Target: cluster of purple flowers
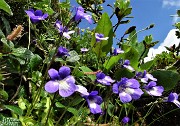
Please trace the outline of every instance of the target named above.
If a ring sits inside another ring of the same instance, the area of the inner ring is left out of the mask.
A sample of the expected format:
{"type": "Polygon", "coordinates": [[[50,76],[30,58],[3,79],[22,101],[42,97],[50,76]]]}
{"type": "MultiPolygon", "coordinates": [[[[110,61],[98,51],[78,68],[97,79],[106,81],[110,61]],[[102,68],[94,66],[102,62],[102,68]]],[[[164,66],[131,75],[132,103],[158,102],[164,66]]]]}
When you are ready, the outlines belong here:
{"type": "MultiPolygon", "coordinates": [[[[119,98],[122,103],[127,103],[140,98],[143,93],[144,95],[144,91],[148,94],[152,96],[162,96],[162,94],[164,90],[163,86],[157,86],[156,81],[158,80],[155,78],[145,70],[143,71],[145,72],[137,72],[135,76],[135,78],[131,78],[129,79],[125,77],[121,78],[121,80],[116,82],[111,77],[106,75],[102,72],[98,72],[96,75],[96,82],[102,84],[102,85],[111,86],[112,83],[112,90],[114,94],[118,94],[119,98]],[[138,82],[141,81],[142,85],[138,82]]],[[[58,91],[60,96],[64,97],[68,97],[75,93],[75,92],[79,92],[81,95],[87,102],[91,112],[92,114],[102,113],[101,105],[103,101],[102,97],[98,95],[98,91],[92,91],[89,93],[86,88],[81,85],[76,85],[75,83],[75,79],[71,74],[70,76],[71,70],[68,66],[62,66],[58,71],[54,69],[49,69],[48,73],[51,79],[51,80],[46,83],[45,86],[45,90],[50,93],[54,93],[58,91]]],[[[37,23],[41,21],[46,19],[49,15],[47,13],[43,14],[42,10],[38,10],[34,11],[33,9],[30,9],[25,11],[33,23],[37,23]]],[[[72,34],[76,31],[71,30],[70,32],[67,27],[63,25],[61,21],[57,20],[56,19],[55,26],[58,31],[60,35],[68,39],[71,39],[70,34],[72,34]]],[[[75,16],[73,17],[74,21],[79,21],[82,19],[86,19],[91,25],[92,23],[92,18],[90,15],[86,14],[83,8],[79,6],[76,10],[75,16]]],[[[178,94],[176,93],[170,93],[168,97],[164,98],[165,103],[166,102],[172,102],[180,108],[180,103],[178,100],[178,94]]],[[[62,46],[59,46],[57,56],[69,56],[68,49],[62,46]]],[[[104,40],[108,40],[109,37],[104,37],[104,34],[99,33],[95,33],[96,43],[100,42],[104,40]]],[[[133,67],[129,65],[131,64],[129,60],[124,60],[123,64],[122,62],[122,67],[125,68],[129,69],[131,71],[135,71],[133,67]]],[[[113,51],[113,55],[115,56],[125,52],[119,48],[115,48],[113,51]]],[[[131,120],[127,116],[122,119],[122,121],[125,125],[127,123],[131,120]]],[[[86,48],[81,48],[81,52],[84,53],[88,51],[88,49],[86,48]]]]}

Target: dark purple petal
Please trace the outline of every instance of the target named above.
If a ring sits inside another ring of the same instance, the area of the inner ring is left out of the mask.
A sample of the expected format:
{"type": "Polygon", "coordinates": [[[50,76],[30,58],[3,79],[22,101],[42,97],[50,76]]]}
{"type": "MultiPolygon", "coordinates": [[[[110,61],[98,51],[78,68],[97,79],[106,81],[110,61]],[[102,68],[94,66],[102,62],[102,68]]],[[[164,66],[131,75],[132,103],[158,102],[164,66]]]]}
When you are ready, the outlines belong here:
{"type": "Polygon", "coordinates": [[[59,79],[59,74],[57,70],[53,69],[49,69],[48,72],[49,75],[52,80],[56,80],[59,79]]]}
{"type": "Polygon", "coordinates": [[[90,96],[94,96],[98,94],[98,91],[91,91],[89,95],[90,96]]]}
{"type": "Polygon", "coordinates": [[[118,94],[119,92],[119,86],[116,82],[114,85],[113,83],[113,89],[112,87],[113,93],[118,94]]]}
{"type": "Polygon", "coordinates": [[[124,117],[122,120],[123,123],[125,124],[129,122],[130,120],[130,118],[128,117],[124,117]]]}
{"type": "Polygon", "coordinates": [[[126,82],[125,86],[127,87],[134,88],[139,88],[140,86],[139,82],[135,79],[128,79],[126,82]]]}
{"type": "Polygon", "coordinates": [[[69,56],[68,51],[65,47],[60,46],[58,49],[57,56],[69,56]]]}
{"type": "Polygon", "coordinates": [[[50,93],[56,93],[54,92],[58,91],[59,87],[59,85],[58,81],[48,81],[45,85],[45,90],[50,93]]]}
{"type": "Polygon", "coordinates": [[[48,14],[46,13],[42,16],[44,20],[45,19],[48,17],[48,14]]]}
{"type": "Polygon", "coordinates": [[[59,70],[59,75],[61,79],[63,79],[70,75],[71,69],[70,68],[66,66],[62,66],[59,70]]]}
{"type": "Polygon", "coordinates": [[[99,106],[103,101],[103,100],[101,96],[94,96],[94,100],[96,104],[97,103],[99,106]]]}
{"type": "Polygon", "coordinates": [[[64,97],[68,97],[74,93],[76,89],[76,85],[73,83],[69,83],[65,80],[61,80],[60,82],[59,80],[59,92],[60,96],[64,97]]]}
{"type": "Polygon", "coordinates": [[[85,15],[84,10],[82,7],[78,7],[75,15],[75,21],[78,21],[82,19],[83,17],[84,19],[84,13],[85,15]]]}
{"type": "Polygon", "coordinates": [[[131,95],[129,95],[129,94],[125,92],[121,92],[120,94],[119,92],[120,101],[123,103],[127,103],[131,101],[132,99],[131,95]]]}
{"type": "Polygon", "coordinates": [[[149,89],[155,86],[156,86],[156,82],[152,81],[150,81],[147,86],[144,87],[147,89],[149,89]]]}
{"type": "Polygon", "coordinates": [[[42,10],[36,10],[34,14],[36,15],[34,16],[43,16],[43,14],[42,10]]]}
{"type": "Polygon", "coordinates": [[[178,100],[178,97],[177,93],[170,93],[169,97],[168,95],[168,100],[166,101],[170,102],[173,102],[174,100],[178,100]]]}
{"type": "Polygon", "coordinates": [[[124,65],[130,65],[130,61],[129,60],[125,60],[124,63],[124,65]]]}
{"type": "Polygon", "coordinates": [[[105,78],[105,74],[101,72],[98,72],[96,75],[97,79],[104,79],[105,78]]]}

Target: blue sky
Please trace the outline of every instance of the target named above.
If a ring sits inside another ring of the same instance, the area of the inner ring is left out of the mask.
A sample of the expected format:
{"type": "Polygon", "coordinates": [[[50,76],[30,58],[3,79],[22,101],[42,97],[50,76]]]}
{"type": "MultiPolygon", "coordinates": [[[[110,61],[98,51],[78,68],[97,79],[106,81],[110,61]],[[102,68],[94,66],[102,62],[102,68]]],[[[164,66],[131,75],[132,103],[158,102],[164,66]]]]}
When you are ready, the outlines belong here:
{"type": "MultiPolygon", "coordinates": [[[[138,31],[144,28],[145,28],[151,24],[155,24],[155,27],[149,30],[138,33],[138,41],[141,42],[147,34],[148,35],[152,35],[153,37],[153,41],[159,41],[159,42],[151,51],[151,53],[154,52],[160,53],[165,49],[163,48],[158,48],[161,46],[170,46],[176,43],[176,46],[179,42],[180,41],[176,39],[175,32],[175,28],[173,25],[175,22],[179,20],[177,17],[172,17],[169,15],[176,15],[177,8],[178,9],[180,9],[180,0],[131,0],[131,2],[130,6],[133,8],[130,16],[132,16],[135,18],[130,19],[131,21],[129,24],[121,25],[118,29],[116,33],[116,38],[121,38],[121,37],[125,31],[127,29],[132,26],[136,26],[136,30],[138,31]],[[161,49],[162,51],[159,50],[161,49]]],[[[106,0],[106,2],[102,5],[104,8],[104,12],[106,12],[110,15],[111,15],[113,10],[109,7],[106,7],[108,3],[112,5],[112,7],[115,0],[106,0]]],[[[94,28],[88,24],[89,23],[82,23],[84,24],[79,27],[87,27],[94,28]]],[[[114,24],[118,23],[115,15],[113,19],[112,17],[112,23],[114,24]]],[[[70,0],[72,6],[77,6],[75,0],[70,0]]],[[[114,43],[115,43],[119,40],[114,39],[114,43]]],[[[148,54],[151,55],[155,55],[156,53],[155,54],[148,54]]]]}

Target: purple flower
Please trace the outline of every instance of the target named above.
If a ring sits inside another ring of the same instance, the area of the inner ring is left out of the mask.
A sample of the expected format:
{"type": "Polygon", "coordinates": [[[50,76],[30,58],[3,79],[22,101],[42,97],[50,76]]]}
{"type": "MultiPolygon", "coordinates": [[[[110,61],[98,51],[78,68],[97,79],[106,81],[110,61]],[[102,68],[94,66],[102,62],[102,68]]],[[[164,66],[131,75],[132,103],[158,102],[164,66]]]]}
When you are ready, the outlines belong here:
{"type": "Polygon", "coordinates": [[[104,35],[99,33],[95,33],[96,42],[99,42],[103,40],[106,40],[110,37],[104,37],[104,35]]]}
{"type": "Polygon", "coordinates": [[[90,95],[85,95],[84,97],[86,100],[90,109],[91,113],[95,114],[102,113],[101,107],[100,106],[103,101],[101,97],[99,96],[98,95],[98,91],[92,91],[88,94],[90,95]]]}
{"type": "Polygon", "coordinates": [[[125,52],[122,50],[120,49],[122,48],[115,48],[113,52],[113,55],[117,55],[125,52]]]}
{"type": "Polygon", "coordinates": [[[33,9],[28,9],[30,10],[25,10],[26,13],[30,18],[33,23],[36,23],[42,20],[45,20],[48,16],[48,14],[47,13],[43,14],[42,10],[38,10],[34,11],[33,9]]]}
{"type": "Polygon", "coordinates": [[[176,93],[170,93],[167,99],[167,100],[164,101],[168,102],[172,102],[180,108],[180,102],[178,100],[178,94],[176,93]]]}
{"type": "Polygon", "coordinates": [[[141,82],[145,83],[149,83],[148,82],[149,79],[153,81],[157,81],[157,79],[155,78],[150,74],[145,71],[147,70],[144,70],[143,74],[142,72],[138,72],[136,75],[137,78],[141,79],[141,82]]]}
{"type": "Polygon", "coordinates": [[[60,34],[61,35],[68,39],[72,38],[70,37],[70,33],[71,34],[75,32],[76,31],[68,31],[68,29],[62,25],[62,23],[60,21],[56,20],[55,26],[58,30],[60,34]]]}
{"type": "Polygon", "coordinates": [[[79,91],[77,92],[81,93],[82,96],[86,95],[90,95],[89,94],[86,88],[80,85],[76,85],[76,90],[74,91],[79,91]]]}
{"type": "Polygon", "coordinates": [[[57,56],[69,56],[68,50],[64,47],[60,46],[58,49],[57,56]]]}
{"type": "Polygon", "coordinates": [[[77,8],[76,9],[75,19],[74,17],[75,21],[78,21],[82,19],[86,19],[91,25],[92,23],[92,17],[89,15],[85,13],[84,14],[84,9],[80,6],[77,8]]]}
{"type": "Polygon", "coordinates": [[[144,86],[144,88],[149,95],[156,96],[161,96],[163,91],[164,91],[164,90],[163,86],[156,86],[156,82],[152,81],[151,81],[147,84],[149,85],[144,86]]]}
{"type": "Polygon", "coordinates": [[[81,52],[84,53],[90,50],[86,48],[81,48],[81,52]]]}
{"type": "Polygon", "coordinates": [[[130,120],[130,118],[126,116],[126,117],[123,118],[122,121],[124,124],[128,123],[130,120]]]}
{"type": "Polygon", "coordinates": [[[120,82],[115,83],[113,86],[113,93],[118,94],[119,94],[120,99],[122,103],[127,103],[131,101],[132,99],[136,100],[139,99],[144,92],[139,88],[140,86],[139,82],[135,79],[130,79],[123,77],[125,78],[122,78],[120,82]]]}
{"type": "Polygon", "coordinates": [[[54,93],[59,90],[59,92],[60,96],[65,97],[67,97],[73,94],[77,88],[76,84],[75,86],[75,81],[74,77],[70,75],[71,70],[70,69],[70,68],[66,66],[62,66],[59,70],[60,71],[58,71],[54,69],[50,69],[48,72],[49,76],[50,76],[51,80],[46,83],[45,86],[45,90],[50,93],[54,93]]]}
{"type": "Polygon", "coordinates": [[[130,65],[130,61],[129,60],[125,60],[123,65],[122,66],[132,71],[135,71],[133,67],[131,66],[130,65]]]}
{"type": "Polygon", "coordinates": [[[99,71],[96,75],[97,80],[96,78],[96,80],[97,82],[102,84],[105,85],[112,85],[110,84],[116,81],[112,80],[110,76],[106,76],[104,73],[100,72],[99,71]]]}

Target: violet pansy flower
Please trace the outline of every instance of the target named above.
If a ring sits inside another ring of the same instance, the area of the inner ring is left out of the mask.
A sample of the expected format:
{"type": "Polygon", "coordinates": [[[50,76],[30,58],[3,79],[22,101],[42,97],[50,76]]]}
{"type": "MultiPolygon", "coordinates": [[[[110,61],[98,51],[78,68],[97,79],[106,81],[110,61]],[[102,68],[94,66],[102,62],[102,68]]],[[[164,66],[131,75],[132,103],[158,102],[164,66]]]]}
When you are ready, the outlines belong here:
{"type": "Polygon", "coordinates": [[[125,60],[123,65],[121,65],[125,68],[129,69],[131,71],[135,71],[133,67],[131,66],[130,65],[130,61],[129,60],[125,60]]]}
{"type": "Polygon", "coordinates": [[[95,33],[96,42],[99,42],[103,40],[106,40],[110,37],[104,37],[104,34],[99,33],[95,33]]]}
{"type": "Polygon", "coordinates": [[[178,94],[176,93],[170,93],[167,99],[167,100],[164,101],[168,102],[172,102],[177,106],[180,108],[180,102],[178,100],[178,94]]]}
{"type": "Polygon", "coordinates": [[[121,78],[121,81],[114,84],[113,87],[113,93],[118,94],[119,94],[120,100],[123,103],[127,103],[134,99],[135,100],[139,99],[144,92],[140,89],[140,85],[138,81],[135,79],[130,79],[123,77],[125,78],[121,78]]]}
{"type": "Polygon", "coordinates": [[[66,66],[62,66],[59,70],[60,71],[58,71],[54,69],[50,69],[48,72],[49,76],[50,76],[51,80],[46,83],[45,86],[45,90],[50,93],[54,93],[59,90],[59,95],[63,97],[67,97],[73,94],[77,88],[76,84],[75,86],[75,81],[74,77],[70,75],[71,70],[70,69],[70,68],[66,66]]]}
{"type": "Polygon", "coordinates": [[[117,55],[120,54],[125,52],[120,48],[115,48],[113,51],[113,55],[117,55]]]}
{"type": "Polygon", "coordinates": [[[76,22],[77,21],[78,21],[82,19],[86,19],[91,25],[92,23],[92,16],[88,15],[89,14],[84,13],[84,9],[80,6],[77,8],[76,9],[76,13],[74,18],[76,22]]]}
{"type": "Polygon", "coordinates": [[[57,56],[69,56],[68,49],[67,49],[64,47],[60,46],[58,49],[57,56]]]}
{"type": "Polygon", "coordinates": [[[56,20],[55,25],[55,26],[58,30],[58,31],[60,34],[61,35],[68,39],[72,38],[70,37],[70,33],[71,34],[75,32],[76,31],[71,30],[73,31],[68,31],[68,30],[65,26],[64,27],[60,21],[56,20]]]}
{"type": "Polygon", "coordinates": [[[149,79],[153,81],[157,81],[157,79],[153,77],[154,76],[148,73],[147,72],[145,69],[143,73],[142,72],[138,72],[136,75],[136,77],[140,79],[142,81],[140,82],[147,83],[148,83],[148,81],[149,79]]]}
{"type": "Polygon", "coordinates": [[[25,10],[26,13],[30,18],[33,23],[36,23],[42,20],[45,20],[48,16],[48,14],[47,13],[43,14],[42,10],[38,10],[34,11],[33,9],[28,9],[30,10],[25,10]]]}
{"type": "Polygon", "coordinates": [[[105,85],[112,85],[110,84],[116,81],[112,80],[110,76],[106,76],[104,73],[100,72],[99,71],[96,75],[97,80],[96,78],[96,80],[97,82],[102,84],[105,85]]]}
{"type": "Polygon", "coordinates": [[[103,101],[101,97],[99,96],[98,95],[98,91],[92,91],[88,94],[90,95],[87,95],[83,96],[86,100],[90,109],[91,113],[95,114],[102,113],[102,111],[101,106],[100,106],[103,101]]]}
{"type": "Polygon", "coordinates": [[[151,81],[145,86],[144,87],[144,88],[149,95],[156,96],[161,96],[163,91],[164,91],[164,90],[163,86],[156,86],[156,82],[152,81],[151,81]]]}
{"type": "Polygon", "coordinates": [[[130,118],[126,116],[126,118],[125,116],[122,120],[123,124],[125,124],[129,122],[130,120],[130,118]]]}

